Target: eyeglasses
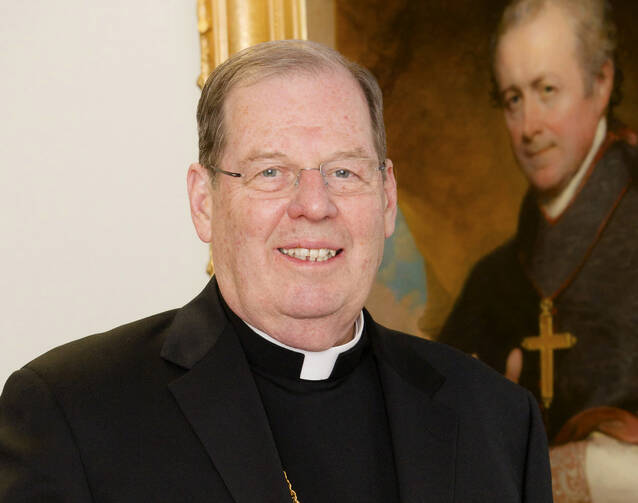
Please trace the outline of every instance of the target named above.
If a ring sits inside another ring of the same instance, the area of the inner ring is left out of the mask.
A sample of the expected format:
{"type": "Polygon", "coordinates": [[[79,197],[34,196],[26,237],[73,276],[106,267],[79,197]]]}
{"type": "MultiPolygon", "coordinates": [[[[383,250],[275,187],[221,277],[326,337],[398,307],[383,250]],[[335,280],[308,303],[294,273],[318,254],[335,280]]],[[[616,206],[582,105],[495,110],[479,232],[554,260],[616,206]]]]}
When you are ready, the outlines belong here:
{"type": "Polygon", "coordinates": [[[256,193],[274,196],[285,195],[297,186],[302,172],[315,170],[319,171],[328,190],[335,195],[353,195],[362,194],[372,191],[378,186],[379,178],[377,172],[385,173],[386,166],[384,161],[380,166],[378,160],[369,158],[350,158],[325,162],[314,168],[301,168],[279,162],[268,161],[251,164],[241,173],[228,171],[212,166],[213,171],[237,178],[241,177],[247,189],[256,193]]]}

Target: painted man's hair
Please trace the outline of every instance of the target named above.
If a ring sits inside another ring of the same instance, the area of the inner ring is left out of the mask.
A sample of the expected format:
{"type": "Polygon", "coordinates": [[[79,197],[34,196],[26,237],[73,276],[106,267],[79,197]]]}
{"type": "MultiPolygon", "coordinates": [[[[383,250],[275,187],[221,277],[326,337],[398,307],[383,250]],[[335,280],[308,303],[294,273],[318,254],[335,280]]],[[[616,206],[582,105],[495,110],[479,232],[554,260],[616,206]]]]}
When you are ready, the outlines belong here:
{"type": "Polygon", "coordinates": [[[612,8],[609,0],[512,0],[504,10],[491,44],[492,88],[492,99],[495,105],[500,105],[500,95],[495,74],[495,57],[500,40],[509,30],[534,19],[547,7],[551,5],[562,9],[572,24],[577,41],[578,55],[583,75],[586,94],[591,93],[595,79],[600,73],[605,61],[610,61],[614,67],[614,85],[608,109],[610,114],[612,108],[621,102],[622,72],[617,63],[617,28],[612,16],[612,8]]]}

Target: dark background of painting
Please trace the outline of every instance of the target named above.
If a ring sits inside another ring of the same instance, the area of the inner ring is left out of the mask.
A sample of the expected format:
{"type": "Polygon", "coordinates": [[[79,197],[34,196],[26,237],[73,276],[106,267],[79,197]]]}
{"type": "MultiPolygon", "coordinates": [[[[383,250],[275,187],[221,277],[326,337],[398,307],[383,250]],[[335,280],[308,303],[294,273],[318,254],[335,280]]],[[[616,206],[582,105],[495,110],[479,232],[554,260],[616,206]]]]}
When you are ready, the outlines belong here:
{"type": "MultiPolygon", "coordinates": [[[[337,50],[372,70],[379,80],[384,93],[389,156],[394,162],[398,180],[400,206],[425,261],[428,280],[428,301],[420,326],[425,335],[436,336],[463,284],[470,267],[482,256],[504,241],[515,231],[520,201],[527,186],[513,159],[501,111],[490,104],[489,38],[506,1],[448,0],[336,0],[337,50]]],[[[624,73],[623,100],[617,111],[619,118],[632,128],[638,128],[638,62],[635,58],[638,34],[634,24],[638,17],[638,3],[634,0],[612,1],[619,30],[620,45],[619,60],[624,73]]]]}

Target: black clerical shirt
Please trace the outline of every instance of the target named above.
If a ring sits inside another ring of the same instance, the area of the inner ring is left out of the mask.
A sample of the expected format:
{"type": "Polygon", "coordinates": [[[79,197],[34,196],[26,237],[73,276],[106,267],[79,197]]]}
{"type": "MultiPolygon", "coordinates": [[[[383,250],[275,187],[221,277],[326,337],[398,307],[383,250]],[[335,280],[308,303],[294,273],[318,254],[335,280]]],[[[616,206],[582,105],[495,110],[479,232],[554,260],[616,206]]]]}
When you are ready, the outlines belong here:
{"type": "Polygon", "coordinates": [[[300,501],[304,503],[324,503],[329,501],[390,503],[399,501],[392,446],[383,393],[375,359],[364,331],[360,340],[355,346],[340,355],[329,378],[321,381],[308,381],[299,378],[304,358],[301,354],[273,344],[254,332],[224,304],[225,310],[239,337],[261,396],[283,467],[300,501]]]}

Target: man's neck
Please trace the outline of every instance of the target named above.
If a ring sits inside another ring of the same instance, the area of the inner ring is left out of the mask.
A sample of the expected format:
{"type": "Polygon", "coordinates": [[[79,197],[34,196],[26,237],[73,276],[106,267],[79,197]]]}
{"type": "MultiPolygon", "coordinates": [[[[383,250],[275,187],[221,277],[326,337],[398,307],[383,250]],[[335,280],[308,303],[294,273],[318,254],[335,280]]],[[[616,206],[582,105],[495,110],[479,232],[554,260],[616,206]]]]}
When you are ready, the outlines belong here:
{"type": "Polygon", "coordinates": [[[354,329],[354,337],[347,342],[343,344],[332,347],[322,351],[309,351],[289,346],[281,342],[243,320],[245,324],[257,334],[273,344],[304,355],[304,359],[300,375],[300,379],[309,380],[320,380],[327,379],[331,374],[339,354],[344,352],[355,346],[360,339],[363,332],[364,322],[363,312],[360,313],[355,322],[354,329]]]}
{"type": "Polygon", "coordinates": [[[555,219],[563,213],[575,197],[599,149],[605,138],[607,131],[606,117],[602,117],[599,122],[597,128],[592,144],[588,153],[580,167],[576,173],[562,191],[557,195],[548,200],[542,202],[540,206],[547,217],[555,219]]]}

